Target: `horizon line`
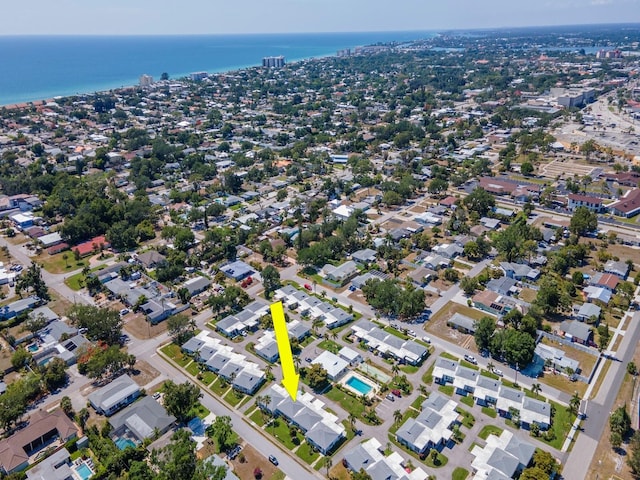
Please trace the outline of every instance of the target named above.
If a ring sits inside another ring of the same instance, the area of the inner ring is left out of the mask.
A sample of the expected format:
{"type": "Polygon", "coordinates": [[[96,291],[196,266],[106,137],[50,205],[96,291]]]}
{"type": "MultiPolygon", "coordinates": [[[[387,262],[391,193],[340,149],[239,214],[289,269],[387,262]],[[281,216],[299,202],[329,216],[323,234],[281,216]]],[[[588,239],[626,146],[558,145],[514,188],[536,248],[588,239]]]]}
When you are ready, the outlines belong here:
{"type": "Polygon", "coordinates": [[[19,37],[186,37],[209,36],[235,36],[258,35],[298,35],[347,34],[388,33],[429,33],[483,31],[515,29],[556,28],[569,27],[582,27],[615,26],[623,25],[634,26],[640,25],[640,22],[606,22],[602,23],[549,24],[543,25],[512,25],[481,27],[448,27],[417,29],[359,30],[312,31],[283,32],[237,32],[215,33],[208,32],[194,33],[23,33],[14,33],[6,34],[0,33],[0,38],[19,37]]]}

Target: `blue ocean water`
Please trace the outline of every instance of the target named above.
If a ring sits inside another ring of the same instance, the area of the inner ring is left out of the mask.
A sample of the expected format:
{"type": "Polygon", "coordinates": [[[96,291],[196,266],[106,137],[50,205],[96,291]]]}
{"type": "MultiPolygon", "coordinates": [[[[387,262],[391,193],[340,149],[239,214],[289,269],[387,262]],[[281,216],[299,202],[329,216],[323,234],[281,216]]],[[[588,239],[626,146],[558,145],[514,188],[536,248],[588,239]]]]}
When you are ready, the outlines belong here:
{"type": "Polygon", "coordinates": [[[149,74],[158,80],[162,72],[167,72],[173,79],[196,71],[219,72],[259,65],[263,56],[284,55],[287,62],[336,54],[336,50],[381,42],[402,42],[434,36],[428,32],[371,32],[365,33],[280,34],[165,36],[0,36],[0,105],[45,99],[60,96],[99,91],[137,84],[140,75],[149,74]]]}

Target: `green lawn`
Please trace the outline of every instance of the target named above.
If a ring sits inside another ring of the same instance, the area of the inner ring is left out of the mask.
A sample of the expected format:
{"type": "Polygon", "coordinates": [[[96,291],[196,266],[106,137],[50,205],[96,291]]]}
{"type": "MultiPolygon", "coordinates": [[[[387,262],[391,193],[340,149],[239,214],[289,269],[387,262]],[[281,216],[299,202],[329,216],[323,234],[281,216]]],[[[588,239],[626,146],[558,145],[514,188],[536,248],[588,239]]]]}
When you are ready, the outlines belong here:
{"type": "Polygon", "coordinates": [[[53,255],[44,254],[40,261],[44,269],[51,273],[57,274],[76,270],[83,267],[88,264],[88,260],[75,261],[74,256],[72,252],[67,251],[53,255]],[[66,261],[63,256],[67,257],[66,261]]]}
{"type": "Polygon", "coordinates": [[[308,464],[310,465],[319,457],[319,453],[312,448],[309,444],[305,442],[298,449],[295,453],[300,458],[308,464]]]}
{"type": "Polygon", "coordinates": [[[200,371],[199,365],[198,363],[194,361],[186,367],[187,372],[194,376],[198,376],[197,375],[200,371]]]}
{"type": "Polygon", "coordinates": [[[482,370],[480,374],[483,376],[497,380],[500,378],[499,376],[495,374],[485,370],[482,370]]]}
{"type": "Polygon", "coordinates": [[[400,370],[404,372],[404,373],[411,374],[416,373],[419,369],[421,367],[417,366],[415,366],[406,364],[400,366],[400,370]]]}
{"type": "Polygon", "coordinates": [[[65,279],[64,282],[68,287],[75,291],[79,291],[84,285],[84,275],[80,272],[65,279]]]}
{"type": "Polygon", "coordinates": [[[460,398],[460,402],[470,407],[473,407],[474,403],[474,399],[472,395],[468,395],[460,398]]]}
{"type": "Polygon", "coordinates": [[[414,409],[419,410],[420,410],[422,404],[426,398],[425,396],[421,395],[419,395],[412,403],[411,405],[414,409]]]}
{"type": "Polygon", "coordinates": [[[447,352],[443,352],[439,355],[442,357],[453,361],[458,361],[461,360],[457,357],[447,352]]]}
{"type": "Polygon", "coordinates": [[[503,429],[497,426],[493,425],[485,425],[481,430],[478,435],[478,437],[483,439],[483,441],[487,439],[489,435],[493,434],[498,436],[502,434],[503,430],[503,429]]]}
{"type": "Polygon", "coordinates": [[[454,392],[454,387],[451,385],[440,385],[438,388],[439,391],[449,396],[452,396],[454,392]]]}
{"type": "Polygon", "coordinates": [[[472,428],[475,422],[475,417],[469,412],[465,410],[460,407],[456,407],[456,412],[460,414],[463,418],[462,419],[462,425],[468,428],[472,428]]]}
{"type": "Polygon", "coordinates": [[[318,346],[323,349],[331,352],[332,353],[337,354],[341,348],[341,346],[332,340],[326,339],[321,342],[320,342],[318,346]]]}
{"type": "Polygon", "coordinates": [[[161,351],[170,358],[181,367],[184,368],[192,359],[188,356],[183,353],[178,345],[171,343],[161,348],[161,351]]]}
{"type": "Polygon", "coordinates": [[[237,406],[245,397],[245,395],[236,391],[232,389],[225,395],[224,400],[232,406],[237,406]]]}
{"type": "Polygon", "coordinates": [[[433,374],[434,364],[432,364],[427,370],[423,376],[422,378],[422,382],[430,386],[433,382],[433,374]]]}
{"type": "Polygon", "coordinates": [[[495,409],[488,407],[482,407],[482,412],[492,418],[496,418],[497,417],[497,413],[495,410],[495,409]]]}
{"type": "Polygon", "coordinates": [[[469,473],[470,472],[461,467],[456,467],[453,472],[452,475],[452,480],[464,480],[468,477],[469,473]]]}
{"type": "MultiPolygon", "coordinates": [[[[255,423],[260,426],[264,426],[265,422],[264,423],[263,415],[258,407],[249,417],[255,423]]],[[[269,417],[264,417],[267,418],[269,417]]]]}
{"type": "Polygon", "coordinates": [[[216,394],[217,396],[222,397],[227,390],[229,389],[229,385],[225,383],[224,387],[221,383],[221,382],[220,378],[217,378],[215,382],[210,386],[210,390],[216,394]]]}
{"type": "Polygon", "coordinates": [[[444,455],[442,453],[438,452],[435,462],[432,459],[430,454],[428,454],[426,459],[425,460],[425,464],[430,467],[433,468],[440,468],[444,466],[448,463],[448,458],[444,455]]]}
{"type": "Polygon", "coordinates": [[[541,434],[538,438],[554,448],[559,449],[561,448],[567,435],[570,430],[575,419],[575,416],[569,413],[565,407],[554,402],[549,401],[553,406],[555,413],[552,418],[552,425],[550,430],[555,438],[548,440],[544,434],[541,434]]]}
{"type": "Polygon", "coordinates": [[[300,347],[303,348],[307,346],[317,339],[316,338],[314,335],[309,335],[300,343],[300,347]]]}
{"type": "Polygon", "coordinates": [[[342,391],[335,387],[333,387],[324,394],[329,399],[339,403],[343,409],[347,412],[352,412],[361,419],[365,408],[360,399],[352,396],[342,391]]]}
{"type": "Polygon", "coordinates": [[[216,376],[212,371],[208,370],[205,370],[201,372],[201,381],[206,385],[210,385],[216,378],[216,376]]]}
{"type": "Polygon", "coordinates": [[[479,370],[479,368],[478,366],[464,360],[461,360],[459,364],[463,366],[474,370],[479,370]]]}
{"type": "MultiPolygon", "coordinates": [[[[275,419],[269,426],[264,429],[276,438],[291,451],[297,446],[293,441],[290,435],[289,428],[286,422],[281,419],[275,419]],[[274,427],[274,423],[276,424],[274,427]]],[[[300,434],[297,434],[298,439],[300,434]]]]}
{"type": "Polygon", "coordinates": [[[197,415],[199,418],[203,419],[209,415],[210,414],[210,410],[209,410],[201,404],[199,404],[193,409],[193,413],[197,415]]]}
{"type": "Polygon", "coordinates": [[[407,340],[411,338],[407,335],[396,329],[389,326],[385,326],[384,328],[383,326],[384,331],[385,331],[391,334],[404,340],[407,340]]]}
{"type": "Polygon", "coordinates": [[[350,423],[346,420],[343,420],[341,423],[343,424],[345,428],[346,438],[346,442],[348,442],[353,438],[355,437],[355,433],[352,428],[350,423]]]}
{"type": "Polygon", "coordinates": [[[280,470],[279,470],[273,474],[269,480],[284,480],[286,477],[285,473],[280,470]]]}
{"type": "Polygon", "coordinates": [[[405,411],[400,422],[394,422],[392,426],[390,427],[389,431],[391,434],[395,434],[402,424],[403,424],[410,418],[416,418],[418,415],[420,413],[414,410],[410,409],[406,411],[405,411]]]}

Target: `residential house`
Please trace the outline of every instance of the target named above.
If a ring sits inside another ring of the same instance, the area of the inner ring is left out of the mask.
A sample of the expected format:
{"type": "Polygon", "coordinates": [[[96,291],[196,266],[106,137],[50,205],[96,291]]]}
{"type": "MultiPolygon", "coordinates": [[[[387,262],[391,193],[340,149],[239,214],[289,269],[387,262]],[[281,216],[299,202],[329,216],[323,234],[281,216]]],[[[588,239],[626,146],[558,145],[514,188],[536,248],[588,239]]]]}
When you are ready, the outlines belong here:
{"type": "Polygon", "coordinates": [[[459,313],[455,313],[447,322],[448,326],[466,334],[473,334],[475,331],[475,320],[459,313]]]}
{"type": "Polygon", "coordinates": [[[197,276],[184,282],[182,285],[183,288],[186,288],[190,296],[198,295],[208,289],[212,282],[208,278],[201,276],[197,276]]]}
{"type": "Polygon", "coordinates": [[[345,346],[346,347],[342,347],[338,353],[339,357],[347,361],[349,365],[354,366],[359,364],[363,362],[363,357],[355,350],[345,346]]]}
{"type": "Polygon", "coordinates": [[[337,283],[341,286],[343,285],[358,273],[358,269],[355,261],[351,260],[345,262],[338,266],[334,266],[330,264],[325,265],[322,270],[325,279],[331,282],[337,283]]]}
{"type": "Polygon", "coordinates": [[[370,476],[372,480],[388,480],[392,479],[405,480],[426,480],[428,475],[422,468],[418,467],[408,471],[405,466],[408,462],[403,459],[396,451],[388,455],[384,455],[386,451],[382,446],[379,440],[375,438],[372,438],[355,446],[344,455],[344,462],[349,471],[354,472],[359,472],[363,470],[370,476]]]}
{"type": "Polygon", "coordinates": [[[593,342],[593,332],[591,327],[587,324],[580,321],[568,320],[561,323],[558,329],[562,332],[564,332],[564,336],[574,342],[584,345],[591,345],[593,342]]]}
{"type": "Polygon", "coordinates": [[[269,305],[259,300],[256,300],[248,305],[241,311],[233,315],[229,315],[216,323],[216,329],[225,336],[232,338],[242,334],[246,331],[253,331],[257,330],[261,318],[269,313],[269,305]]]}
{"type": "Polygon", "coordinates": [[[508,387],[502,384],[499,389],[497,402],[496,403],[496,410],[501,417],[511,418],[512,414],[511,412],[515,410],[515,411],[519,412],[522,406],[523,399],[525,398],[525,394],[521,390],[508,387]]]}
{"type": "Polygon", "coordinates": [[[472,299],[474,306],[479,309],[494,315],[504,315],[513,308],[511,306],[504,302],[504,297],[487,289],[488,290],[481,291],[475,294],[472,299]]]}
{"type": "Polygon", "coordinates": [[[506,276],[495,279],[491,279],[487,284],[485,288],[496,293],[500,295],[507,296],[512,294],[517,293],[518,289],[516,287],[517,281],[513,278],[506,276]]]}
{"type": "Polygon", "coordinates": [[[604,267],[604,271],[607,273],[613,274],[617,276],[622,280],[626,280],[629,270],[629,265],[625,262],[621,261],[609,260],[604,267]]]}
{"type": "Polygon", "coordinates": [[[76,478],[71,469],[70,452],[64,447],[57,451],[35,465],[26,472],[26,476],[27,480],[75,480],[76,478]]]}
{"type": "Polygon", "coordinates": [[[475,480],[506,480],[517,477],[531,462],[535,450],[535,446],[521,439],[509,430],[504,430],[499,437],[493,434],[488,436],[485,447],[475,445],[470,453],[475,457],[471,465],[475,480]]]}
{"type": "Polygon", "coordinates": [[[335,381],[342,377],[347,371],[349,364],[349,362],[329,351],[325,350],[319,355],[313,359],[312,364],[320,364],[323,369],[327,371],[328,380],[335,381]]]}
{"type": "Polygon", "coordinates": [[[28,311],[39,305],[41,301],[39,297],[35,296],[30,296],[25,298],[15,301],[3,306],[0,306],[0,319],[5,320],[13,318],[24,312],[28,311]]]}
{"type": "Polygon", "coordinates": [[[419,287],[423,287],[427,285],[432,279],[437,277],[437,272],[428,268],[423,267],[419,267],[407,273],[407,277],[412,280],[415,285],[419,287]]]}
{"type": "Polygon", "coordinates": [[[459,365],[457,361],[451,360],[444,357],[439,356],[434,363],[434,367],[432,375],[434,379],[435,383],[439,384],[444,385],[448,383],[452,383],[455,378],[457,369],[459,365]]]}
{"type": "Polygon", "coordinates": [[[501,382],[492,378],[479,375],[476,382],[473,392],[473,398],[479,405],[484,406],[495,405],[498,399],[501,382]]]}
{"type": "Polygon", "coordinates": [[[440,244],[435,246],[432,250],[441,256],[446,258],[451,259],[455,258],[463,253],[463,249],[460,245],[454,244],[440,244]]]}
{"type": "Polygon", "coordinates": [[[125,374],[112,381],[108,384],[96,390],[89,395],[88,399],[92,406],[97,412],[106,416],[110,416],[135,401],[139,396],[141,391],[139,386],[130,376],[125,374]]]}
{"type": "Polygon", "coordinates": [[[452,383],[455,389],[456,393],[465,396],[469,393],[473,394],[479,375],[479,371],[460,365],[458,365],[456,369],[455,376],[452,383]]]}
{"type": "Polygon", "coordinates": [[[282,386],[274,384],[264,393],[270,400],[268,404],[261,405],[261,407],[273,415],[283,417],[287,422],[300,428],[309,444],[313,446],[324,455],[328,455],[346,436],[346,430],[337,416],[325,409],[323,401],[308,392],[298,392],[297,401],[293,402],[290,396],[282,386]]]}
{"type": "Polygon", "coordinates": [[[419,365],[428,357],[428,349],[420,344],[412,340],[404,340],[379,328],[375,323],[362,319],[352,326],[352,333],[358,341],[363,342],[370,351],[379,351],[383,356],[395,358],[396,360],[405,362],[411,365],[419,365]]]}
{"type": "Polygon", "coordinates": [[[8,474],[26,469],[29,465],[31,456],[58,441],[63,444],[77,436],[78,430],[76,426],[59,407],[49,412],[42,410],[36,410],[30,416],[27,426],[17,431],[8,437],[0,441],[0,468],[8,474]]]}
{"type": "Polygon", "coordinates": [[[597,301],[605,305],[607,305],[611,299],[612,295],[612,292],[606,288],[592,286],[588,286],[583,289],[583,291],[586,296],[587,301],[590,302],[597,301]]]}
{"type": "Polygon", "coordinates": [[[573,211],[577,208],[582,206],[586,208],[593,212],[599,213],[604,210],[603,200],[597,197],[580,194],[574,194],[572,193],[568,195],[568,206],[569,210],[573,211]]]}
{"type": "Polygon", "coordinates": [[[147,269],[152,269],[164,264],[167,260],[165,256],[155,250],[150,250],[137,255],[137,259],[138,263],[139,263],[147,269]]]}
{"type": "Polygon", "coordinates": [[[621,280],[616,274],[598,272],[589,280],[589,284],[598,287],[605,288],[613,293],[615,293],[617,286],[621,280]]]}
{"type": "Polygon", "coordinates": [[[551,406],[548,402],[526,396],[525,395],[520,412],[520,421],[522,426],[527,429],[531,429],[531,425],[536,424],[542,430],[547,430],[551,425],[551,406]]]}
{"type": "Polygon", "coordinates": [[[588,321],[593,318],[597,319],[595,323],[596,327],[601,314],[601,308],[593,303],[585,303],[577,308],[577,312],[574,306],[574,315],[576,319],[582,322],[588,321]]]}
{"type": "Polygon", "coordinates": [[[98,236],[86,242],[81,243],[72,248],[72,251],[76,252],[80,257],[84,257],[100,251],[105,248],[109,248],[111,244],[107,241],[105,236],[98,236]]]}
{"type": "Polygon", "coordinates": [[[581,372],[579,362],[566,356],[565,352],[557,348],[542,343],[538,343],[534,351],[534,361],[536,356],[547,365],[555,370],[577,373],[581,372]]]}
{"type": "Polygon", "coordinates": [[[451,439],[453,426],[459,422],[459,415],[456,411],[457,403],[439,392],[434,392],[422,403],[420,414],[415,418],[410,418],[396,431],[396,439],[402,445],[419,454],[424,454],[432,448],[436,448],[444,446],[451,439]]]}
{"type": "Polygon", "coordinates": [[[227,277],[231,278],[236,281],[240,281],[249,276],[255,274],[255,270],[250,266],[244,262],[237,260],[238,261],[231,262],[221,267],[220,269],[227,277]]]}
{"type": "Polygon", "coordinates": [[[168,414],[164,407],[158,403],[155,399],[149,396],[145,396],[138,401],[130,405],[110,418],[108,423],[112,426],[111,437],[115,439],[121,437],[128,438],[137,443],[142,443],[145,439],[164,434],[173,426],[176,419],[173,415],[168,414]]]}
{"type": "Polygon", "coordinates": [[[367,248],[367,249],[358,250],[351,255],[352,260],[359,264],[366,266],[376,262],[376,251],[372,249],[367,248]]]}
{"type": "Polygon", "coordinates": [[[503,271],[507,277],[512,278],[519,281],[524,280],[534,281],[538,279],[541,273],[539,270],[529,267],[528,265],[510,262],[500,262],[499,266],[503,271]]]}

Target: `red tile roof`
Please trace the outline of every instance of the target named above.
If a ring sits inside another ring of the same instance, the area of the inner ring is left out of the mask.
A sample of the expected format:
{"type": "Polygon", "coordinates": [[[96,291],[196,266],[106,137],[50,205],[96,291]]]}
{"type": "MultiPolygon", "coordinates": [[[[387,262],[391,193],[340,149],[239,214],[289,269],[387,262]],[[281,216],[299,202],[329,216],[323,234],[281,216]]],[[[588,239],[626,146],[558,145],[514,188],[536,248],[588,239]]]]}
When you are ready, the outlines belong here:
{"type": "Polygon", "coordinates": [[[610,205],[610,208],[617,210],[624,213],[628,213],[638,209],[640,209],[640,189],[634,189],[629,191],[620,199],[616,202],[610,205]]]}
{"type": "Polygon", "coordinates": [[[79,255],[82,256],[88,255],[99,249],[101,244],[105,247],[107,247],[110,245],[104,236],[98,236],[86,242],[77,245],[71,250],[78,251],[79,255]]]}

